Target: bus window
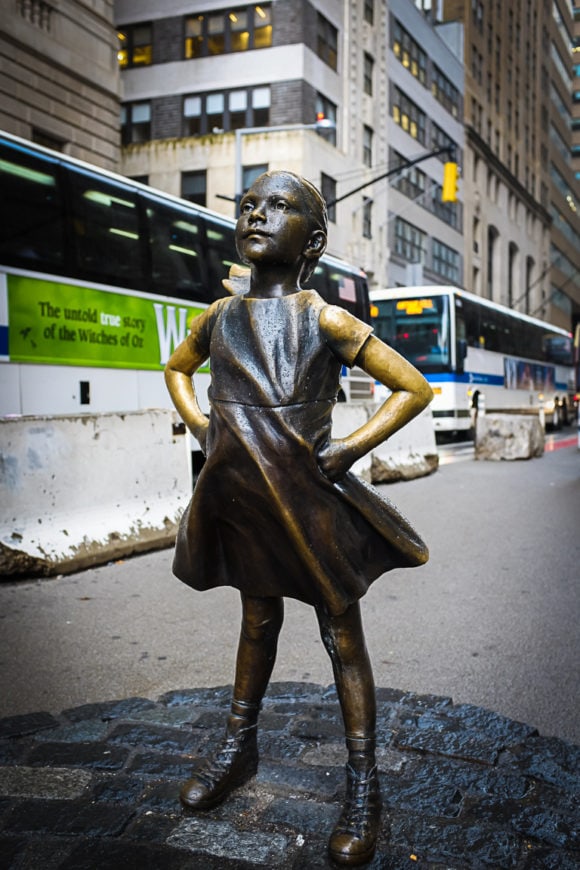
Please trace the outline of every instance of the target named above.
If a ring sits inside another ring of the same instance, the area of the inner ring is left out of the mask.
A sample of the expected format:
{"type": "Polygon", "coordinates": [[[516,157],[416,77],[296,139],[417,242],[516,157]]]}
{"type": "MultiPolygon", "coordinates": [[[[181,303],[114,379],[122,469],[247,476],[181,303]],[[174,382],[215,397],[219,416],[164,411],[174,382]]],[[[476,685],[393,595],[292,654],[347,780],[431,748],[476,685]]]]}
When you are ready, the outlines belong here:
{"type": "Polygon", "coordinates": [[[156,200],[144,197],[150,246],[151,268],[151,286],[147,288],[152,292],[199,301],[205,301],[207,279],[204,267],[203,240],[203,225],[200,217],[193,211],[177,212],[175,206],[167,206],[156,200]]]}
{"type": "Polygon", "coordinates": [[[307,283],[308,288],[315,289],[328,303],[340,306],[365,322],[369,322],[369,310],[370,306],[366,281],[364,274],[357,274],[355,270],[344,269],[333,262],[319,261],[313,274],[307,283]]]}
{"type": "Polygon", "coordinates": [[[357,304],[357,289],[354,276],[345,270],[342,270],[333,265],[330,265],[329,272],[329,284],[331,295],[336,299],[336,303],[344,308],[352,314],[360,317],[357,304]]]}
{"type": "Polygon", "coordinates": [[[557,335],[546,335],[543,340],[545,359],[549,362],[565,365],[573,365],[573,356],[572,337],[557,335]]]}
{"type": "Polygon", "coordinates": [[[227,295],[227,291],[223,288],[222,280],[228,277],[231,265],[240,261],[236,250],[234,236],[234,228],[206,218],[206,253],[208,270],[207,301],[210,302],[219,297],[227,295]]]}
{"type": "Polygon", "coordinates": [[[72,233],[74,253],[78,274],[89,279],[118,286],[142,289],[143,277],[137,198],[134,191],[121,185],[117,186],[103,179],[73,168],[71,174],[72,233]]]}
{"type": "Polygon", "coordinates": [[[480,314],[481,306],[475,304],[463,296],[461,298],[455,297],[456,311],[461,310],[462,314],[462,318],[465,324],[465,339],[469,347],[481,347],[481,341],[480,314]]]}
{"type": "Polygon", "coordinates": [[[424,373],[449,370],[451,362],[449,340],[450,329],[449,318],[449,300],[447,296],[435,296],[404,299],[375,301],[378,316],[372,318],[376,335],[387,343],[424,373]]]}
{"type": "Polygon", "coordinates": [[[65,249],[64,240],[63,204],[59,178],[59,166],[57,162],[28,154],[26,150],[2,145],[0,149],[0,199],[3,209],[3,219],[0,229],[0,259],[3,263],[23,267],[63,271],[65,249]]]}

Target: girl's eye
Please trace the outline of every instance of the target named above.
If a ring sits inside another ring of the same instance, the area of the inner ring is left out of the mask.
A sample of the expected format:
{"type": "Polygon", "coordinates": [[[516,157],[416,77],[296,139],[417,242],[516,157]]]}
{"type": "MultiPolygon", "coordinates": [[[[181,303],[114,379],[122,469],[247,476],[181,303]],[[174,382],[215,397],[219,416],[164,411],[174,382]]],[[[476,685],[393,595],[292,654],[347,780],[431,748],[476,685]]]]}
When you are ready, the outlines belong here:
{"type": "Polygon", "coordinates": [[[286,211],[288,207],[286,202],[282,200],[278,200],[276,203],[276,209],[282,211],[286,211]]]}
{"type": "Polygon", "coordinates": [[[241,207],[241,211],[245,213],[251,212],[254,208],[253,203],[252,203],[248,201],[244,203],[241,207]]]}

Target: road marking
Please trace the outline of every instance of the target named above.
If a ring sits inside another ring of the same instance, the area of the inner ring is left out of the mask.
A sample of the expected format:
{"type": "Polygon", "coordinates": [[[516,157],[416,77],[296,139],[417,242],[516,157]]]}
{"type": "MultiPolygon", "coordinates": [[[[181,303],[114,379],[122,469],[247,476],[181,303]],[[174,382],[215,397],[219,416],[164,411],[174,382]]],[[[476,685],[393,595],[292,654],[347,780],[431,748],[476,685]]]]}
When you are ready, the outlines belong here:
{"type": "Polygon", "coordinates": [[[548,440],[545,445],[545,452],[551,452],[557,449],[569,447],[578,446],[579,442],[577,437],[573,437],[557,441],[552,440],[548,440]]]}

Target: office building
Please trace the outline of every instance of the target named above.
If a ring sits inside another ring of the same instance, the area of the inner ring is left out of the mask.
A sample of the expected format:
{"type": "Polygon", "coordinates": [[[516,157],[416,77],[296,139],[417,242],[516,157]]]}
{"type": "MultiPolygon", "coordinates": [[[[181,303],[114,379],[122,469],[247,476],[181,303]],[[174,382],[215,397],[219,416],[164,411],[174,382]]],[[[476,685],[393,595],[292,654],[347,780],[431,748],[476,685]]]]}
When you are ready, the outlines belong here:
{"type": "Polygon", "coordinates": [[[461,148],[461,124],[442,92],[461,87],[460,64],[410,0],[387,4],[384,0],[279,0],[258,4],[192,3],[170,0],[162,4],[146,0],[116,0],[116,21],[120,35],[123,88],[123,173],[234,216],[234,198],[261,170],[286,168],[298,172],[320,186],[330,206],[329,251],[365,269],[373,286],[404,282],[412,278],[446,281],[463,276],[460,207],[443,209],[435,202],[437,185],[441,185],[444,164],[436,158],[417,169],[377,181],[399,162],[431,152],[443,131],[450,131],[461,148]],[[427,57],[420,80],[411,64],[406,35],[419,26],[427,57]],[[319,115],[332,124],[330,130],[313,129],[319,115]]]}
{"type": "Polygon", "coordinates": [[[508,4],[475,0],[443,0],[424,12],[433,20],[440,21],[439,30],[463,59],[465,68],[465,128],[466,146],[463,172],[465,219],[465,287],[486,297],[569,328],[580,315],[580,261],[579,186],[572,167],[572,72],[573,22],[569,0],[533,0],[508,4]]]}

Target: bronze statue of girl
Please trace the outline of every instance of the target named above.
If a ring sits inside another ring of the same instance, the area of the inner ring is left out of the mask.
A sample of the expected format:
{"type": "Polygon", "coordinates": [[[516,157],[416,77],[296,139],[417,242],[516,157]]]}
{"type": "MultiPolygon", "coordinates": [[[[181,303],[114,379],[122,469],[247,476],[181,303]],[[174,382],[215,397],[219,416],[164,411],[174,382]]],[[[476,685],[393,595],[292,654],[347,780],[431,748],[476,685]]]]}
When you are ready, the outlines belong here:
{"type": "Polygon", "coordinates": [[[303,289],[327,245],[326,205],[317,189],[299,176],[283,171],[262,174],[243,198],[235,237],[241,259],[251,267],[249,288],[246,293],[218,300],[194,320],[190,334],[175,351],[166,367],[166,380],[174,404],[207,456],[190,504],[183,516],[176,545],[174,573],[197,591],[227,584],[240,590],[243,612],[231,709],[223,741],[181,790],[181,802],[197,811],[214,806],[255,774],[258,764],[257,719],[274,664],[285,595],[313,605],[317,613],[322,638],[331,660],[343,718],[348,752],[345,806],[329,841],[329,853],[335,862],[350,866],[366,863],[374,855],[380,823],[381,802],[375,755],[375,688],[361,621],[359,601],[374,580],[389,569],[421,565],[429,557],[424,543],[389,501],[349,471],[354,462],[408,422],[428,404],[433,394],[421,373],[372,334],[372,328],[338,307],[327,304],[314,290],[303,289]],[[331,439],[331,420],[342,365],[359,366],[393,392],[364,425],[344,439],[331,439]],[[197,405],[192,376],[209,357],[211,365],[209,420],[197,405]]]}

